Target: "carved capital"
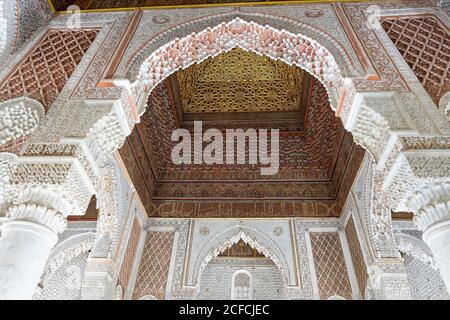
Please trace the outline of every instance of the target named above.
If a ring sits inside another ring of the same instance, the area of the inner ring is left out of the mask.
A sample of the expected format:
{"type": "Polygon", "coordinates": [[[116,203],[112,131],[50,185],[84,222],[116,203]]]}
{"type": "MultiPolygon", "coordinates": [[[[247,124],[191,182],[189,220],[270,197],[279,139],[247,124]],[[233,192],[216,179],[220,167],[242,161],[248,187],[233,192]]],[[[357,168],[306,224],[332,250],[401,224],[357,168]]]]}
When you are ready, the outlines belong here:
{"type": "Polygon", "coordinates": [[[55,210],[33,204],[20,204],[22,205],[13,206],[8,210],[7,214],[7,218],[15,222],[20,221],[27,221],[37,223],[45,226],[51,229],[56,233],[60,233],[64,231],[67,225],[67,221],[63,215],[55,210]]]}
{"type": "Polygon", "coordinates": [[[94,258],[90,257],[86,268],[84,281],[82,288],[82,300],[108,300],[114,298],[114,291],[115,287],[114,274],[115,266],[114,262],[110,259],[104,258],[94,258]]]}
{"type": "Polygon", "coordinates": [[[407,204],[408,206],[414,214],[414,220],[420,230],[424,231],[429,227],[434,224],[445,220],[450,219],[450,179],[442,181],[438,181],[425,184],[415,190],[414,193],[407,198],[407,204]]]}
{"type": "Polygon", "coordinates": [[[450,138],[446,137],[425,138],[417,137],[412,138],[402,138],[398,139],[397,143],[399,147],[392,151],[386,162],[387,164],[384,170],[383,190],[387,196],[387,200],[390,207],[397,211],[403,211],[416,212],[418,208],[415,204],[408,199],[416,193],[421,194],[426,186],[435,183],[440,183],[450,178],[450,138]]]}
{"type": "Polygon", "coordinates": [[[372,156],[377,163],[380,160],[389,141],[391,133],[388,121],[373,106],[373,99],[369,99],[361,94],[356,94],[351,107],[348,111],[347,121],[343,124],[347,130],[351,131],[356,143],[364,147],[372,156]]]}
{"type": "Polygon", "coordinates": [[[10,178],[10,189],[12,196],[13,205],[32,204],[55,210],[65,216],[72,215],[84,215],[92,195],[94,192],[94,188],[86,172],[80,163],[76,158],[68,157],[21,157],[10,178]]]}

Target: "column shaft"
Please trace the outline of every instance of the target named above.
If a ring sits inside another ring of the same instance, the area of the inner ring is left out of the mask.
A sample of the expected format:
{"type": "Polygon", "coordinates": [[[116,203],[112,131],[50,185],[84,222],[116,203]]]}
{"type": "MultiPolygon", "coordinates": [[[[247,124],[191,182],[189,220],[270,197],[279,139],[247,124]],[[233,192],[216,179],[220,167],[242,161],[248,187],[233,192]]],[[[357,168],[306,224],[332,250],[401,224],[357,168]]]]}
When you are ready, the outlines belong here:
{"type": "Polygon", "coordinates": [[[431,249],[434,258],[438,267],[442,278],[447,288],[447,291],[450,292],[450,219],[435,224],[425,230],[423,234],[423,239],[431,249]]]}
{"type": "Polygon", "coordinates": [[[51,250],[57,241],[57,235],[55,231],[43,225],[34,222],[26,221],[12,221],[3,226],[0,241],[0,300],[11,299],[31,299],[34,291],[37,285],[48,258],[51,250]]]}

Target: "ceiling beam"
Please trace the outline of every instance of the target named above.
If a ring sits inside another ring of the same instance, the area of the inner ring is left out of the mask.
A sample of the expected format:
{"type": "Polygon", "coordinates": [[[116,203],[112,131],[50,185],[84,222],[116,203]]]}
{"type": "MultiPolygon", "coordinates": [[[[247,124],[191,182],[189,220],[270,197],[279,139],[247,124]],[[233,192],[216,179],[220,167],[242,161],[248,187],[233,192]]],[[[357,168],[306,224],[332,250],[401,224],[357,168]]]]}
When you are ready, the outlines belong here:
{"type": "MultiPolygon", "coordinates": [[[[236,2],[230,3],[231,2],[223,3],[206,3],[207,1],[203,4],[170,4],[171,1],[167,1],[169,4],[165,5],[132,6],[119,7],[115,8],[91,8],[92,5],[90,1],[74,0],[73,4],[77,5],[81,8],[81,12],[106,12],[121,11],[144,10],[180,9],[181,8],[198,8],[232,6],[238,7],[243,6],[256,6],[279,5],[296,5],[316,3],[332,3],[355,2],[379,2],[379,0],[338,0],[340,1],[332,0],[291,0],[269,1],[261,1],[249,2],[236,0],[236,2]],[[89,3],[87,7],[85,3],[89,3]]],[[[72,13],[72,11],[60,10],[58,8],[58,0],[47,0],[52,10],[56,14],[61,14],[72,13]]]]}

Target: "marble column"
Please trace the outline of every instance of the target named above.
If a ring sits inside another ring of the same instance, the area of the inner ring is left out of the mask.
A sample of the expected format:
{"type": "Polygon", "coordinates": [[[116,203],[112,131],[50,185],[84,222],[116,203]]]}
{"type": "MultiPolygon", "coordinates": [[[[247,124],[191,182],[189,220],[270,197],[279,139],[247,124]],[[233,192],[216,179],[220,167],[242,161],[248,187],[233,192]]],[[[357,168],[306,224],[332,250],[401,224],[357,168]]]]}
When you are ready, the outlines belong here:
{"type": "Polygon", "coordinates": [[[427,244],[430,248],[432,252],[437,265],[439,269],[440,273],[449,293],[450,293],[450,215],[447,220],[434,224],[426,229],[423,234],[423,239],[427,244]]]}
{"type": "Polygon", "coordinates": [[[0,300],[23,299],[31,299],[51,251],[58,239],[58,233],[64,230],[66,224],[66,220],[64,216],[56,211],[45,207],[31,204],[23,204],[10,207],[7,214],[9,220],[2,225],[0,240],[0,300]]]}
{"type": "Polygon", "coordinates": [[[412,196],[409,200],[411,207],[415,208],[414,212],[415,216],[414,219],[419,229],[423,231],[423,239],[432,251],[434,259],[449,293],[450,293],[450,180],[432,183],[425,185],[412,196]]]}

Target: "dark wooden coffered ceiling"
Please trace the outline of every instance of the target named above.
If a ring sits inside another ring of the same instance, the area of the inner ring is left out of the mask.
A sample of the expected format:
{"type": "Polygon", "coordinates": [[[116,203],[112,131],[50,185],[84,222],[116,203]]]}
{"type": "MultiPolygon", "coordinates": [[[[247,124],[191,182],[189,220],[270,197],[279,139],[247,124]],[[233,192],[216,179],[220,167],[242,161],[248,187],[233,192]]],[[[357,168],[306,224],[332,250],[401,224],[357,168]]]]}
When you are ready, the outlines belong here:
{"type": "Polygon", "coordinates": [[[48,0],[55,12],[65,12],[70,5],[77,5],[82,10],[126,10],[140,8],[158,8],[171,7],[175,8],[186,7],[220,6],[228,5],[245,6],[251,5],[286,4],[294,4],[338,2],[369,2],[366,0],[361,1],[355,0],[342,0],[338,1],[332,0],[324,0],[320,1],[316,0],[282,0],[272,1],[268,0],[264,1],[260,0],[162,0],[82,0],[48,0]]]}

